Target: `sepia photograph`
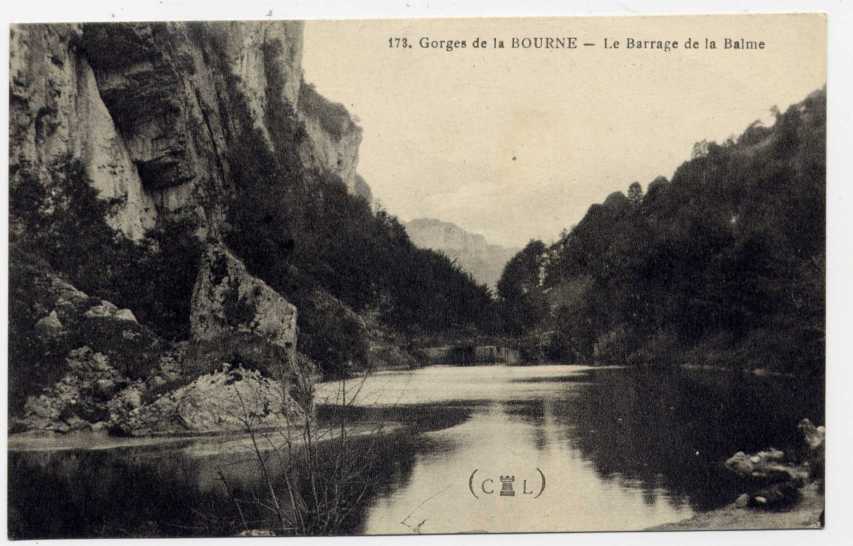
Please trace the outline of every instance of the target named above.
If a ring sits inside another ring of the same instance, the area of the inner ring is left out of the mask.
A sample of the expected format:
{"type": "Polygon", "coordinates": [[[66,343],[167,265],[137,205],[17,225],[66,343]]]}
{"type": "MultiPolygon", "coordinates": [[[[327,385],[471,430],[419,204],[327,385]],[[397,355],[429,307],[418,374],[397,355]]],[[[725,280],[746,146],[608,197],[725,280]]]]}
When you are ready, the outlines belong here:
{"type": "Polygon", "coordinates": [[[824,529],[827,403],[827,15],[820,13],[708,15],[323,19],[283,19],[271,13],[257,20],[19,22],[8,25],[8,242],[7,343],[6,526],[10,540],[208,537],[279,537],[442,534],[824,529]]]}

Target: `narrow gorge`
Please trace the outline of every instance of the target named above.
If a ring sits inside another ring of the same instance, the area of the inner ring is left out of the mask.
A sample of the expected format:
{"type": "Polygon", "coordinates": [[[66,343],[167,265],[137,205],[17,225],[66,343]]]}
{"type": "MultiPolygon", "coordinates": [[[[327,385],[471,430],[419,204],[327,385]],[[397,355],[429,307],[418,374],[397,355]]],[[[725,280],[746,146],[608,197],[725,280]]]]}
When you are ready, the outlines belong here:
{"type": "Polygon", "coordinates": [[[745,52],[674,48],[666,54],[586,44],[572,51],[491,46],[501,38],[559,35],[567,27],[587,39],[621,34],[611,17],[272,21],[16,24],[10,26],[7,520],[10,539],[576,532],[681,529],[818,528],[824,525],[827,297],[825,16],[631,17],[637,35],[744,34],[761,20],[806,57],[801,63],[773,47],[745,52]],[[440,45],[477,36],[476,47],[421,48],[417,36],[440,45]]]}

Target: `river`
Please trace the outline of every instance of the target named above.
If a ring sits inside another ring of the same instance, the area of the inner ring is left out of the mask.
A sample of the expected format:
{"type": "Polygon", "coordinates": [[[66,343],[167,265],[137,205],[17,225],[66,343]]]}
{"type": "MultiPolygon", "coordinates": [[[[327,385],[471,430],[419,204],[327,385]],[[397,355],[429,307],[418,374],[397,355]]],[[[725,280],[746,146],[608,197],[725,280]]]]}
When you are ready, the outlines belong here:
{"type": "MultiPolygon", "coordinates": [[[[737,450],[754,451],[771,446],[791,450],[800,444],[795,424],[804,417],[823,423],[823,387],[821,383],[780,377],[750,377],[722,371],[683,370],[659,372],[566,365],[436,367],[377,373],[363,380],[322,383],[316,388],[321,420],[345,414],[334,404],[345,386],[352,420],[365,428],[382,422],[397,440],[375,463],[379,465],[366,498],[346,532],[374,534],[472,532],[635,530],[675,521],[730,503],[742,491],[720,463],[737,450]]],[[[242,496],[259,489],[257,463],[248,455],[246,437],[220,437],[118,441],[81,436],[50,442],[10,442],[10,532],[17,538],[156,535],[163,536],[214,535],[233,530],[222,522],[234,520],[233,498],[226,494],[221,473],[242,496]]],[[[245,516],[255,528],[273,525],[260,514],[245,516]]]]}

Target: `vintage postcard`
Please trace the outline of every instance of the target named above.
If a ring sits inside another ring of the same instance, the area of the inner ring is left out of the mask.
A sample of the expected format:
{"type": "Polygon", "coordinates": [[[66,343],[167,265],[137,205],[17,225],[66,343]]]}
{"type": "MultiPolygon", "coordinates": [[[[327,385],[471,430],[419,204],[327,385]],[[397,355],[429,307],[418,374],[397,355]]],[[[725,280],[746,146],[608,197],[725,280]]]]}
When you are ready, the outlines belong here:
{"type": "Polygon", "coordinates": [[[355,20],[14,24],[10,26],[8,221],[8,535],[10,539],[354,535],[820,528],[824,526],[827,18],[821,14],[355,20]]]}

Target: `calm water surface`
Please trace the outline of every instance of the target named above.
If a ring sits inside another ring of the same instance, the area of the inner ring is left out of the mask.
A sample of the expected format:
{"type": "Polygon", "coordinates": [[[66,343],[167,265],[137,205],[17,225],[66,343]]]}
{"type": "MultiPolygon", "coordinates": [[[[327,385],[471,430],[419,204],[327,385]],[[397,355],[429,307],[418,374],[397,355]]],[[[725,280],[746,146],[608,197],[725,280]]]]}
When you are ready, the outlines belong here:
{"type": "MultiPolygon", "coordinates": [[[[772,446],[790,450],[799,444],[795,426],[802,416],[823,423],[823,391],[820,383],[782,378],[748,378],[723,372],[641,372],[631,369],[551,365],[523,367],[431,367],[413,371],[385,372],[345,383],[346,390],[360,421],[378,420],[404,428],[384,457],[369,498],[349,532],[374,534],[424,532],[633,530],[674,521],[729,503],[741,491],[719,463],[737,450],[757,450],[772,446]],[[500,496],[501,476],[514,476],[512,496],[500,496]]],[[[256,464],[247,455],[245,438],[207,438],[118,445],[102,450],[23,446],[10,452],[10,530],[19,537],[155,534],[167,536],[217,534],[233,508],[218,474],[224,470],[237,494],[247,495],[259,489],[256,464]]],[[[344,385],[324,382],[317,390],[321,416],[330,412],[344,385]]],[[[252,524],[264,526],[262,516],[252,524]]]]}

